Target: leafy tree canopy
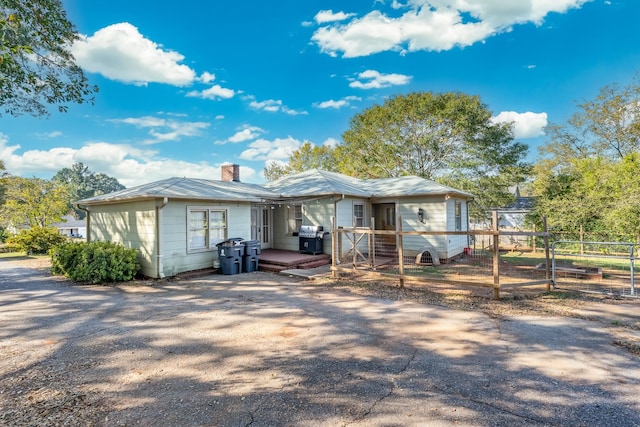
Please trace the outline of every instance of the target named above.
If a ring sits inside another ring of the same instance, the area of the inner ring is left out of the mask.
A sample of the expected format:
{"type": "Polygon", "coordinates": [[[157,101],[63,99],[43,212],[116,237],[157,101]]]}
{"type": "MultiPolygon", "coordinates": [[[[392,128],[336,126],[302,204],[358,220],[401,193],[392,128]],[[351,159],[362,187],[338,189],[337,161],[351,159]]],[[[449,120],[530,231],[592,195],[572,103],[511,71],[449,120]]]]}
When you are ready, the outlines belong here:
{"type": "Polygon", "coordinates": [[[103,173],[93,173],[82,163],[76,163],[70,168],[64,168],[57,172],[52,181],[66,186],[69,194],[68,206],[70,211],[73,210],[75,217],[83,220],[87,213],[74,207],[74,203],[82,199],[88,198],[120,190],[125,188],[118,180],[103,173]]]}
{"type": "Polygon", "coordinates": [[[565,124],[551,124],[546,131],[550,143],[540,148],[542,159],[535,164],[532,188],[538,202],[531,218],[536,221],[546,215],[550,226],[568,233],[564,238],[577,238],[579,229],[601,235],[601,239],[640,241],[640,80],[637,74],[629,85],[621,86],[614,84],[603,87],[595,98],[578,104],[578,109],[565,124]]]}
{"type": "Polygon", "coordinates": [[[578,109],[565,124],[550,124],[545,131],[549,139],[549,143],[541,148],[541,154],[554,160],[554,165],[565,163],[572,158],[592,158],[596,155],[619,160],[632,153],[640,151],[640,75],[636,74],[630,83],[626,87],[615,84],[604,86],[593,100],[587,100],[578,105],[578,109]]]}
{"type": "Polygon", "coordinates": [[[59,0],[1,0],[0,5],[0,104],[4,113],[16,116],[26,113],[35,116],[48,115],[47,105],[56,104],[59,111],[66,111],[69,103],[78,103],[93,102],[93,95],[98,88],[90,85],[83,71],[75,62],[69,48],[78,37],[74,27],[67,19],[66,14],[59,0]]]}
{"type": "Polygon", "coordinates": [[[68,211],[68,194],[66,186],[39,178],[11,177],[3,178],[6,184],[5,202],[0,208],[0,223],[6,227],[19,228],[23,226],[36,227],[47,227],[61,219],[68,211]]]}
{"type": "Polygon", "coordinates": [[[327,147],[317,147],[307,144],[291,155],[288,165],[279,167],[279,174],[295,173],[315,167],[362,178],[377,178],[415,175],[440,182],[474,194],[478,203],[475,214],[483,215],[486,208],[504,206],[514,198],[507,188],[524,181],[530,167],[524,160],[527,153],[526,145],[514,141],[512,125],[495,123],[491,119],[493,114],[478,97],[453,92],[445,93],[417,92],[390,98],[381,105],[375,105],[354,116],[350,122],[350,128],[342,135],[344,143],[333,148],[327,147]]]}

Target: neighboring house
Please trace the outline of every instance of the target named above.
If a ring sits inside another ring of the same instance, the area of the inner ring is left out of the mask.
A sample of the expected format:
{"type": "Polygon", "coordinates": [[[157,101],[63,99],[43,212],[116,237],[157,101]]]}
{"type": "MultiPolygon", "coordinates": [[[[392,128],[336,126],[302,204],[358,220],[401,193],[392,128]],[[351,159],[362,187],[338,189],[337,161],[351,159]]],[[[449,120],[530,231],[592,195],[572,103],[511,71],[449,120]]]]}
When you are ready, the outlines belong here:
{"type": "Polygon", "coordinates": [[[513,193],[515,198],[513,203],[503,208],[499,208],[498,210],[499,217],[498,224],[501,229],[509,229],[522,230],[524,227],[527,214],[531,212],[535,203],[535,197],[529,197],[521,196],[520,191],[518,186],[516,186],[513,193]]]}
{"type": "Polygon", "coordinates": [[[87,225],[85,220],[77,220],[74,216],[70,215],[62,216],[62,221],[57,223],[53,223],[52,226],[56,228],[60,234],[64,235],[69,237],[80,238],[86,237],[87,233],[87,225]]]}
{"type": "MultiPolygon", "coordinates": [[[[263,186],[240,183],[238,165],[223,165],[221,181],[183,178],[172,178],[79,201],[78,205],[88,211],[88,239],[119,242],[139,250],[142,273],[155,278],[175,275],[187,271],[211,267],[218,256],[216,244],[233,237],[260,241],[262,248],[299,251],[298,231],[301,225],[320,225],[329,232],[333,216],[338,227],[373,226],[377,229],[395,229],[397,218],[402,216],[403,230],[464,231],[468,229],[467,205],[473,195],[417,177],[362,180],[331,172],[313,170],[283,178],[263,186]]],[[[450,258],[459,254],[468,246],[467,236],[405,236],[405,247],[417,250],[429,244],[436,248],[440,258],[450,258]]],[[[329,234],[323,241],[326,254],[331,252],[331,239],[329,234]]]]}

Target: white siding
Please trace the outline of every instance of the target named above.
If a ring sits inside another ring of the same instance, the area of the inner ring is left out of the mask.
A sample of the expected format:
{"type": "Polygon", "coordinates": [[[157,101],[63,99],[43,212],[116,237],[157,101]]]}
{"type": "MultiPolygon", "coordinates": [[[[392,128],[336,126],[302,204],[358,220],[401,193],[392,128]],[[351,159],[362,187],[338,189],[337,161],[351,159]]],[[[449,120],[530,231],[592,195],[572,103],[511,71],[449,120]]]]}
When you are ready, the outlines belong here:
{"type": "MultiPolygon", "coordinates": [[[[227,210],[227,237],[237,237],[250,240],[250,203],[206,203],[201,201],[185,202],[170,202],[160,211],[161,219],[162,235],[160,239],[162,272],[164,276],[173,276],[182,272],[212,267],[214,260],[218,258],[217,248],[195,253],[187,253],[187,207],[192,206],[227,210]]],[[[138,260],[141,266],[141,273],[150,277],[159,277],[157,270],[157,253],[155,200],[139,202],[91,206],[91,240],[119,242],[126,247],[139,249],[138,260]]]]}
{"type": "Polygon", "coordinates": [[[234,203],[230,204],[220,203],[208,203],[200,201],[183,201],[171,202],[162,210],[162,259],[164,276],[172,276],[187,271],[209,268],[213,266],[213,262],[218,258],[217,248],[195,253],[187,253],[187,207],[196,207],[227,210],[227,239],[236,237],[249,240],[251,236],[251,222],[250,215],[251,207],[249,203],[234,203]]]}
{"type": "MultiPolygon", "coordinates": [[[[457,202],[461,204],[461,214],[462,218],[461,223],[461,231],[468,231],[468,221],[467,202],[463,199],[451,199],[447,200],[447,230],[456,230],[456,226],[455,205],[457,202]]],[[[468,236],[464,235],[452,235],[448,236],[447,235],[448,243],[446,258],[451,258],[464,252],[464,248],[468,247],[468,236]]]]}
{"type": "MultiPolygon", "coordinates": [[[[441,231],[446,230],[447,220],[444,199],[417,199],[401,200],[398,207],[398,212],[402,217],[402,225],[403,231],[441,231]],[[419,222],[418,213],[419,208],[424,211],[424,222],[419,222]]],[[[415,255],[424,247],[429,245],[435,248],[438,254],[439,258],[446,258],[447,252],[447,237],[442,235],[420,236],[408,235],[410,236],[403,236],[403,244],[405,255],[415,255]]]]}
{"type": "MultiPolygon", "coordinates": [[[[354,202],[364,204],[364,226],[370,226],[371,211],[371,207],[368,200],[363,199],[347,197],[337,202],[337,206],[336,223],[338,227],[353,227],[354,223],[354,209],[353,211],[354,202]]],[[[345,253],[353,247],[353,240],[357,240],[358,236],[351,235],[351,241],[342,233],[342,244],[341,253],[345,253]]],[[[358,250],[363,253],[369,253],[369,243],[368,236],[364,236],[357,244],[358,250]]],[[[329,246],[329,251],[332,249],[329,246]]]]}
{"type": "MultiPolygon", "coordinates": [[[[274,210],[273,223],[273,241],[275,249],[294,251],[299,251],[299,238],[288,231],[287,222],[288,214],[287,210],[291,208],[293,201],[291,205],[286,205],[276,206],[274,210]]],[[[331,231],[331,219],[334,209],[333,200],[328,198],[304,202],[302,210],[303,216],[303,225],[321,225],[327,233],[331,231]]],[[[323,241],[323,253],[331,253],[331,238],[330,234],[325,234],[323,241]]]]}
{"type": "Polygon", "coordinates": [[[155,201],[138,202],[92,206],[90,210],[90,235],[92,241],[108,241],[122,244],[128,248],[133,248],[139,251],[138,259],[142,274],[151,277],[156,277],[156,272],[155,205],[155,201]]]}

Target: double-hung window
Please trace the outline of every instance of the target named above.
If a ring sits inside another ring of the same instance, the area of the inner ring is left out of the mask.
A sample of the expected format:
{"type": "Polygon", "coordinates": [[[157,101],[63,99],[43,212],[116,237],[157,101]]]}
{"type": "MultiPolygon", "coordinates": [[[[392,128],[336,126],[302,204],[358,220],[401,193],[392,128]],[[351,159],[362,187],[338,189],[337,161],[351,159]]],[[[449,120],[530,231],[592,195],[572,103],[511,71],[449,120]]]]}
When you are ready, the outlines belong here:
{"type": "Polygon", "coordinates": [[[354,202],[353,207],[353,222],[354,222],[353,226],[358,227],[363,227],[364,225],[364,203],[354,202]]]}
{"type": "Polygon", "coordinates": [[[461,231],[462,229],[462,203],[460,202],[455,202],[455,230],[457,231],[461,231]]]}
{"type": "Polygon", "coordinates": [[[303,210],[302,205],[291,205],[288,209],[288,219],[287,223],[288,233],[291,234],[299,232],[301,226],[303,222],[303,210]]]}
{"type": "Polygon", "coordinates": [[[188,251],[193,252],[204,251],[214,249],[216,244],[226,239],[227,229],[227,210],[200,208],[189,208],[187,212],[188,236],[188,251]]]}

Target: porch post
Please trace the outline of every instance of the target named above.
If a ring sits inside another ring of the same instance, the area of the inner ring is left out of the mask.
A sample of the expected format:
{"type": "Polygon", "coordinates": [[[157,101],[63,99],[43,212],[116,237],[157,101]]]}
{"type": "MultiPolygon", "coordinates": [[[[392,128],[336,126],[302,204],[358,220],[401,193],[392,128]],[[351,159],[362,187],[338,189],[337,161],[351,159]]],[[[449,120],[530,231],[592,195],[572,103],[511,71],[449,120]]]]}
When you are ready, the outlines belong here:
{"type": "Polygon", "coordinates": [[[332,278],[337,279],[339,275],[336,269],[337,265],[336,260],[337,255],[338,237],[338,232],[337,230],[335,216],[332,216],[331,219],[332,246],[332,251],[331,255],[332,263],[332,278]]]}
{"type": "Polygon", "coordinates": [[[396,235],[396,242],[398,250],[399,266],[400,283],[400,287],[403,288],[404,286],[404,273],[403,252],[403,248],[402,227],[402,216],[398,214],[397,218],[396,235]]]}

